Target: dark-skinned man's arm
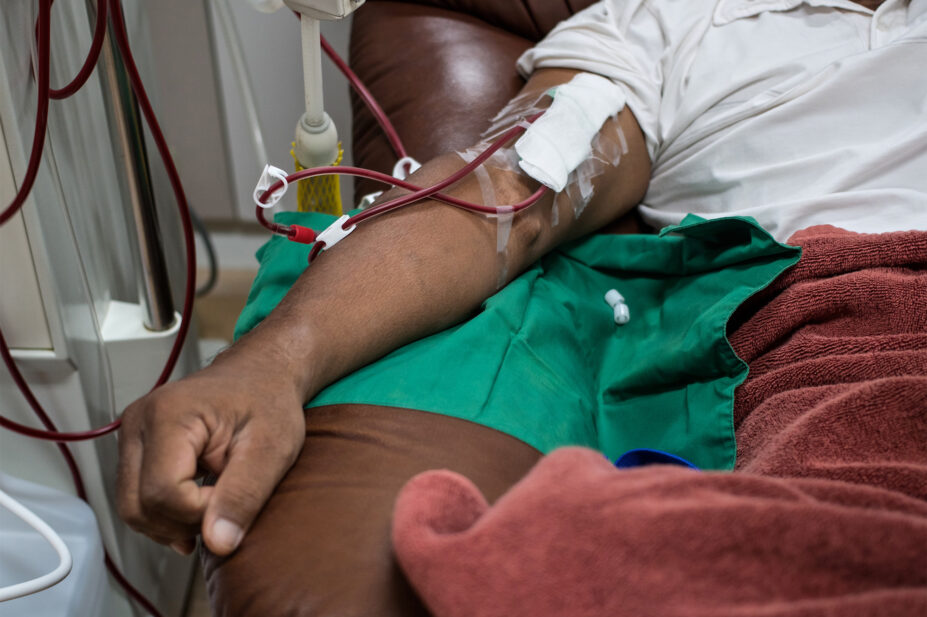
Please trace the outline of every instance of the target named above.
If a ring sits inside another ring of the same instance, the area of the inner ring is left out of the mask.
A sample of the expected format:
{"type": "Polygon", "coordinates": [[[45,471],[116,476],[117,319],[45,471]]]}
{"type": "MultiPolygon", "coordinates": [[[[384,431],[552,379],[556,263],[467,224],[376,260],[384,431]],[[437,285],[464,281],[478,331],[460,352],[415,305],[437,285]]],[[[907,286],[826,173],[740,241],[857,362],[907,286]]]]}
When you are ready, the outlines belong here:
{"type": "MultiPolygon", "coordinates": [[[[222,354],[208,368],[161,388],[132,404],[125,412],[120,436],[119,513],[133,528],[184,553],[192,550],[195,536],[201,532],[207,548],[220,556],[232,552],[300,451],[304,440],[304,404],[327,385],[405,344],[461,322],[498,289],[503,263],[497,251],[496,220],[429,200],[374,219],[318,257],[264,322],[222,354]],[[195,479],[202,468],[219,475],[215,487],[200,486],[195,479]]],[[[559,244],[594,231],[632,209],[642,198],[649,182],[650,163],[641,130],[627,108],[603,127],[602,139],[617,139],[619,124],[630,147],[618,166],[595,179],[596,195],[577,219],[567,200],[558,200],[559,224],[551,226],[552,195],[515,217],[505,256],[505,275],[510,279],[559,244]]],[[[490,170],[497,204],[520,202],[536,190],[539,185],[517,170],[490,170]]],[[[423,187],[440,181],[464,165],[459,156],[447,155],[426,163],[410,180],[423,187]]],[[[539,94],[571,79],[576,72],[552,69],[536,72],[523,91],[539,94]]],[[[446,192],[477,203],[483,200],[480,184],[472,175],[446,192]]]]}

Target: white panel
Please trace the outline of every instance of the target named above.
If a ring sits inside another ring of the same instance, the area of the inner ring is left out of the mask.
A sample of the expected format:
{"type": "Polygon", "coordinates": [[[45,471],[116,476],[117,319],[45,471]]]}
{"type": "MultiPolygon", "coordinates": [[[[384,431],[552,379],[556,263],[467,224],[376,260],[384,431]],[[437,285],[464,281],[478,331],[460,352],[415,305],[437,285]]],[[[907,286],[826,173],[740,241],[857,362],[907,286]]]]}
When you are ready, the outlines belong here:
{"type": "MultiPolygon", "coordinates": [[[[187,0],[160,0],[145,11],[146,23],[151,39],[151,59],[155,79],[149,81],[151,94],[156,94],[157,113],[183,182],[189,203],[201,217],[208,219],[233,219],[236,215],[232,199],[232,184],[226,159],[223,115],[220,111],[218,76],[212,56],[206,4],[187,0]]],[[[153,166],[158,169],[161,163],[152,157],[153,166]]]]}
{"type": "MultiPolygon", "coordinates": [[[[18,214],[0,229],[0,324],[10,348],[52,349],[53,345],[39,288],[39,284],[22,217],[18,214]]],[[[4,208],[12,201],[16,190],[2,126],[0,124],[0,208],[4,208]]]]}

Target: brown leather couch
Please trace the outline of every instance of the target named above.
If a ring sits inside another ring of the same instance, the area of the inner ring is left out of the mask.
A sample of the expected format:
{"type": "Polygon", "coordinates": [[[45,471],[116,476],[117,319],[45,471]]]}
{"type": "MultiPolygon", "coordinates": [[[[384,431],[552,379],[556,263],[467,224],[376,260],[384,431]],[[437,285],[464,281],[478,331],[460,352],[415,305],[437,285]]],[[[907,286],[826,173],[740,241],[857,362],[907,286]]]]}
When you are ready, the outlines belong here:
{"type": "MultiPolygon", "coordinates": [[[[411,155],[422,161],[450,151],[461,151],[474,144],[491,119],[518,91],[524,83],[514,67],[516,59],[562,20],[595,2],[591,0],[423,0],[404,2],[370,0],[354,17],[350,54],[351,65],[369,87],[395,125],[411,155]]],[[[386,172],[392,171],[395,156],[374,119],[354,96],[354,160],[357,165],[386,172]]],[[[357,194],[362,195],[382,187],[368,183],[358,183],[357,194]]]]}
{"type": "MultiPolygon", "coordinates": [[[[214,615],[239,617],[318,616],[339,617],[427,615],[395,564],[389,545],[390,516],[397,491],[412,476],[427,469],[448,468],[470,477],[490,500],[497,498],[532,466],[541,453],[514,438],[476,424],[420,411],[355,405],[320,408],[307,415],[307,440],[299,460],[281,483],[240,548],[231,558],[202,557],[214,615]]],[[[473,144],[493,116],[522,86],[515,69],[515,58],[564,18],[593,3],[589,0],[425,0],[406,2],[371,0],[354,16],[350,62],[392,119],[411,154],[422,161],[442,153],[464,149],[473,144]]],[[[389,172],[396,158],[371,115],[355,99],[354,154],[356,165],[389,172]]],[[[359,183],[358,196],[380,187],[359,183]]]]}

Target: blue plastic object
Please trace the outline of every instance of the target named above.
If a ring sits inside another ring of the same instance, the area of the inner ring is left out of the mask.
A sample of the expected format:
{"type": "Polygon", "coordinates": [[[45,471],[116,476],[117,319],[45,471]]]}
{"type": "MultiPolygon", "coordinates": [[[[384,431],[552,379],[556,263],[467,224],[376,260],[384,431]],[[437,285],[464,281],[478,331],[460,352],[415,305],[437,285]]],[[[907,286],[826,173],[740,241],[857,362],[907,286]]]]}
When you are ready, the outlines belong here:
{"type": "Polygon", "coordinates": [[[632,449],[620,456],[615,463],[615,466],[620,469],[626,469],[657,464],[664,464],[684,466],[695,470],[699,469],[696,465],[678,456],[663,451],[651,449],[632,449]]]}

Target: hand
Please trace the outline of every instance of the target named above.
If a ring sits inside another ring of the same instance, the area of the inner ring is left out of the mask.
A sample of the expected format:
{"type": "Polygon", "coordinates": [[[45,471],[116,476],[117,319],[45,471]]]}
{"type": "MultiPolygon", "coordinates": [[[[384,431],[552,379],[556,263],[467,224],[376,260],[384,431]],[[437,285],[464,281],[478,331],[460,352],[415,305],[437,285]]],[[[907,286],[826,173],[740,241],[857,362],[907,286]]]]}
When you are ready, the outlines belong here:
{"type": "Polygon", "coordinates": [[[290,468],[301,450],[305,436],[303,399],[298,388],[282,379],[255,373],[255,363],[228,352],[209,367],[182,380],[165,385],[132,404],[124,413],[119,442],[120,460],[117,484],[119,514],[132,528],[184,554],[192,552],[200,529],[206,546],[218,556],[233,553],[281,478],[290,468]],[[199,486],[196,481],[204,469],[219,476],[214,487],[199,486]]]}

